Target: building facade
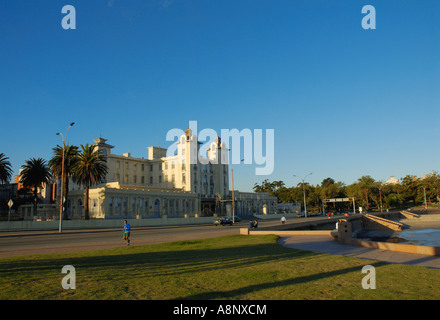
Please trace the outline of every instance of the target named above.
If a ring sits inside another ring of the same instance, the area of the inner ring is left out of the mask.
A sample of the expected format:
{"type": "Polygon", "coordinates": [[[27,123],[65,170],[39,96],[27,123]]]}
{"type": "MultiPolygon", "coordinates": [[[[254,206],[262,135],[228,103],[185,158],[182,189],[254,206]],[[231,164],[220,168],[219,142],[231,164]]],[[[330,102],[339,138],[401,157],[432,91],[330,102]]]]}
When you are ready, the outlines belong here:
{"type": "MultiPolygon", "coordinates": [[[[228,150],[219,137],[209,147],[206,156],[199,156],[200,146],[197,137],[188,129],[176,143],[175,154],[167,155],[167,149],[152,146],[148,148],[148,158],[133,158],[129,152],[119,156],[112,153],[113,146],[107,143],[107,139],[99,138],[94,140],[96,147],[106,155],[108,171],[104,183],[90,188],[89,197],[89,210],[90,218],[102,219],[175,217],[212,216],[232,215],[232,198],[229,181],[228,150]]],[[[254,214],[267,214],[276,213],[277,198],[265,193],[252,193],[240,192],[236,190],[234,194],[235,200],[235,214],[244,216],[254,214]]],[[[81,219],[84,215],[84,189],[70,181],[67,203],[67,216],[72,219],[81,219]]]]}

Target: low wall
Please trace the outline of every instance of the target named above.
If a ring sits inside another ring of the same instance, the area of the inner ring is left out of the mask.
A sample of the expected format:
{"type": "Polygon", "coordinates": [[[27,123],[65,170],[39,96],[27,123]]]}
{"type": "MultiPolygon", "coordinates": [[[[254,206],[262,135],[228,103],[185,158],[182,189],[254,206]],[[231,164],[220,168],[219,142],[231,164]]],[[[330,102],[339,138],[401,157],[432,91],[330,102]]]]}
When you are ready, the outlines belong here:
{"type": "Polygon", "coordinates": [[[260,220],[269,219],[276,219],[276,218],[280,219],[284,216],[287,220],[290,219],[296,219],[298,214],[296,213],[272,213],[270,214],[253,214],[253,218],[254,217],[260,220]]]}
{"type": "Polygon", "coordinates": [[[307,231],[308,230],[322,230],[326,231],[335,229],[336,223],[342,217],[334,217],[330,218],[325,218],[309,220],[305,219],[299,222],[297,218],[293,219],[288,219],[286,223],[273,226],[263,227],[258,228],[261,230],[267,231],[271,231],[276,230],[276,231],[301,230],[307,231]]]}
{"type": "Polygon", "coordinates": [[[380,242],[360,240],[355,239],[351,238],[340,242],[344,244],[360,246],[368,248],[386,250],[400,252],[411,253],[424,255],[435,256],[440,256],[440,247],[427,246],[421,245],[415,245],[396,243],[380,242]]]}
{"type": "Polygon", "coordinates": [[[240,228],[240,234],[245,235],[267,235],[271,234],[281,236],[307,235],[331,235],[331,231],[325,230],[258,230],[254,230],[247,228],[240,228]]]}
{"type": "MultiPolygon", "coordinates": [[[[137,219],[127,219],[128,223],[133,227],[159,226],[174,225],[197,224],[212,224],[215,217],[197,217],[199,218],[191,217],[185,218],[159,218],[137,219]]],[[[62,223],[63,230],[76,229],[90,229],[121,228],[124,220],[122,217],[121,219],[102,219],[80,220],[64,220],[62,223]]],[[[58,230],[59,228],[59,220],[55,220],[53,221],[20,221],[0,222],[0,230],[58,230]]]]}

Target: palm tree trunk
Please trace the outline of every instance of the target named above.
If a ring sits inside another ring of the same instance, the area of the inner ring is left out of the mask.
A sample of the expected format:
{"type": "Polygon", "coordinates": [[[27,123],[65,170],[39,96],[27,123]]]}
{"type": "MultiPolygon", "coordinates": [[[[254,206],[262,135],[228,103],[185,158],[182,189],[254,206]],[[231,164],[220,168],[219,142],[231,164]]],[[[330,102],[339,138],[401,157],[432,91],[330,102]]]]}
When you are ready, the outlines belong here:
{"type": "Polygon", "coordinates": [[[68,218],[67,211],[67,203],[68,189],[69,185],[68,176],[64,176],[64,194],[63,196],[65,200],[63,203],[63,220],[66,220],[68,218]]]}
{"type": "Polygon", "coordinates": [[[85,189],[84,199],[84,203],[85,215],[84,214],[85,220],[89,220],[90,219],[89,210],[89,186],[86,186],[85,189]]]}
{"type": "Polygon", "coordinates": [[[34,187],[33,196],[33,201],[34,199],[33,203],[34,202],[33,204],[34,208],[33,212],[34,210],[34,215],[37,216],[37,186],[34,187]]]}

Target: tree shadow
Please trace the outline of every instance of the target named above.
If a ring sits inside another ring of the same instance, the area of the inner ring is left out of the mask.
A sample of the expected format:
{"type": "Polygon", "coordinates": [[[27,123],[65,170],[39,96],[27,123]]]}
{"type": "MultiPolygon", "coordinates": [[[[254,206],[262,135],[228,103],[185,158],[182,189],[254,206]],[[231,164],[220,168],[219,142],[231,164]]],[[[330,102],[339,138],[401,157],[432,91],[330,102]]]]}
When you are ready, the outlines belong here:
{"type": "MultiPolygon", "coordinates": [[[[360,271],[360,267],[358,266],[348,268],[315,274],[307,276],[292,278],[284,280],[251,285],[233,290],[223,291],[205,292],[188,296],[177,298],[173,300],[198,300],[231,299],[236,299],[241,296],[257,291],[274,288],[310,282],[341,275],[356,271],[360,271]]],[[[376,262],[371,264],[374,267],[379,267],[388,264],[384,262],[376,262]]]]}
{"type": "Polygon", "coordinates": [[[60,273],[63,266],[68,265],[74,266],[78,274],[81,270],[117,268],[129,267],[133,269],[139,268],[140,272],[147,272],[152,275],[157,276],[174,275],[197,272],[219,268],[226,268],[241,267],[271,261],[278,261],[296,258],[301,258],[320,254],[308,251],[286,248],[275,244],[254,244],[222,248],[172,250],[153,252],[147,251],[143,252],[120,254],[103,254],[98,252],[95,256],[60,257],[47,259],[42,256],[38,256],[15,259],[0,260],[0,275],[4,276],[19,273],[24,274],[49,273],[53,272],[60,273]]]}

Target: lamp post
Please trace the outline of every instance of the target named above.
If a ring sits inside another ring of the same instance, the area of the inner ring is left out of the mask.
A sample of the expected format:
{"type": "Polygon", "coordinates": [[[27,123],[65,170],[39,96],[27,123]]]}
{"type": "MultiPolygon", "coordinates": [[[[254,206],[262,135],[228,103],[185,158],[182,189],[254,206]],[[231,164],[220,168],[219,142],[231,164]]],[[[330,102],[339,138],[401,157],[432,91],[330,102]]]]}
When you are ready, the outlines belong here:
{"type": "Polygon", "coordinates": [[[68,128],[65,135],[63,137],[63,134],[59,132],[58,131],[57,135],[61,135],[63,143],[62,152],[62,165],[60,193],[60,207],[59,228],[59,232],[62,232],[62,223],[64,207],[64,201],[63,197],[64,197],[63,191],[64,187],[64,172],[65,152],[65,139],[67,138],[67,134],[69,130],[75,123],[73,121],[68,128]]]}
{"type": "MultiPolygon", "coordinates": [[[[231,168],[232,185],[232,222],[235,223],[235,203],[234,186],[233,169],[231,168]]],[[[243,159],[241,159],[240,162],[240,163],[245,160],[243,159]]]]}
{"type": "Polygon", "coordinates": [[[305,217],[307,217],[306,199],[305,190],[304,182],[306,177],[312,174],[312,172],[308,174],[302,178],[296,175],[292,175],[295,177],[297,177],[301,179],[302,181],[303,188],[304,202],[304,207],[305,217]]]}

